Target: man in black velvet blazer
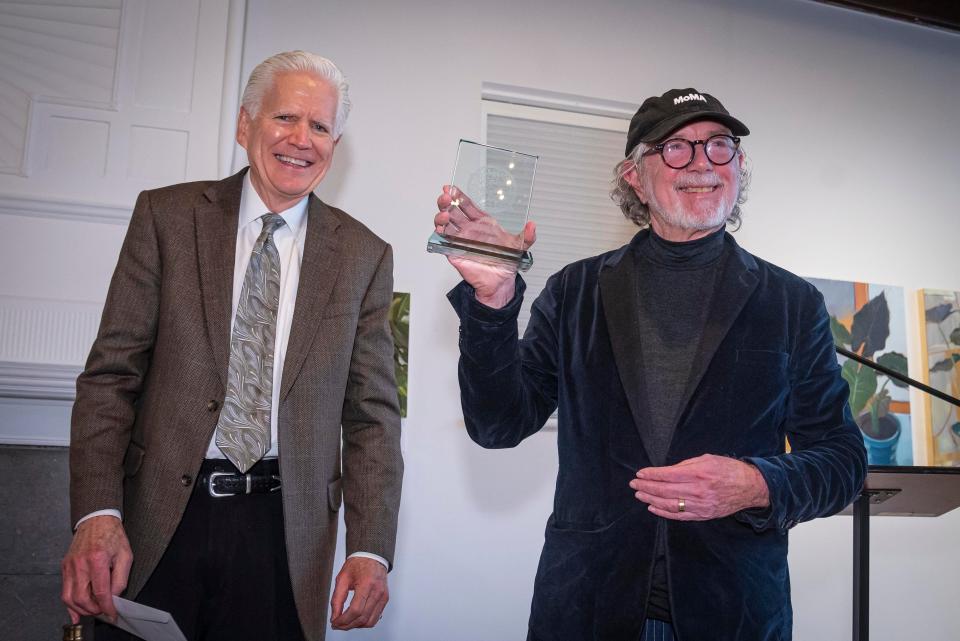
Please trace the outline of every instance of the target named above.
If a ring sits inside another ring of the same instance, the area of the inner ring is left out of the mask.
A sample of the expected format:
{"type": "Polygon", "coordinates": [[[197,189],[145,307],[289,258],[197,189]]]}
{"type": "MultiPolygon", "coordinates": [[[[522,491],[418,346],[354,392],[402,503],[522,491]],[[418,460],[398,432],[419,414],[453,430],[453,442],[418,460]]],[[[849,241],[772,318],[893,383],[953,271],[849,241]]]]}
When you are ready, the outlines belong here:
{"type": "MultiPolygon", "coordinates": [[[[723,227],[738,224],[747,179],[740,139],[750,131],[711,95],[684,88],[645,101],[631,122],[624,161],[618,164],[613,198],[642,230],[623,248],[571,264],[551,277],[534,304],[524,338],[518,341],[516,320],[524,290],[524,281],[507,270],[452,257],[464,280],[448,295],[461,320],[460,381],[464,414],[470,437],[485,448],[511,447],[539,429],[558,410],[559,469],[555,499],[535,582],[528,640],[578,640],[785,641],[793,635],[787,559],[787,531],[797,523],[835,513],[851,502],[861,487],[866,469],[866,453],[846,402],[848,390],[837,365],[828,318],[820,294],[803,280],[742,250],[723,227]]],[[[439,231],[448,223],[451,189],[445,188],[434,223],[439,231]]],[[[528,245],[536,239],[531,223],[523,232],[528,245]]]]}

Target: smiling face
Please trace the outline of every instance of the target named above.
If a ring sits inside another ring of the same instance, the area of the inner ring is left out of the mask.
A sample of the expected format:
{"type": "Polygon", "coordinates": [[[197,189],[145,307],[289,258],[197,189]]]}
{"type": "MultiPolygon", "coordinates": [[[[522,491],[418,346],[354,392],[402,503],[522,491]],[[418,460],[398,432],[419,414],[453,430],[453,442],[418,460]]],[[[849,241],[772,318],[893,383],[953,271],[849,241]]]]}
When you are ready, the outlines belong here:
{"type": "MultiPolygon", "coordinates": [[[[634,189],[641,201],[649,206],[651,227],[662,238],[675,241],[687,241],[705,236],[722,227],[735,206],[740,188],[740,171],[744,161],[740,153],[727,165],[715,165],[707,159],[702,145],[697,145],[693,161],[683,169],[671,169],[656,152],[642,158],[643,168],[641,176],[635,168],[627,172],[624,177],[634,189]]],[[[714,135],[731,133],[727,127],[711,121],[701,121],[690,124],[671,133],[667,139],[705,140],[714,135]]]]}
{"type": "Polygon", "coordinates": [[[337,92],[327,81],[311,72],[280,72],[275,76],[272,89],[265,93],[258,113],[252,116],[241,107],[236,136],[237,142],[246,149],[250,167],[251,181],[258,194],[271,211],[278,212],[285,210],[313,191],[323,178],[330,166],[337,141],[333,139],[332,133],[337,106],[337,92]]]}

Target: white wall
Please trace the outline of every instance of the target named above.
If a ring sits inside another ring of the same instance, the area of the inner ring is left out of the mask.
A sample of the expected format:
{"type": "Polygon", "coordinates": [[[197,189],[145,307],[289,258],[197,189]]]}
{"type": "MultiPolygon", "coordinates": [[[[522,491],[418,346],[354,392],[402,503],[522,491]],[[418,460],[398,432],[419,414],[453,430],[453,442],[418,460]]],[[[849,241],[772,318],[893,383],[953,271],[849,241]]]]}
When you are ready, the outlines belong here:
{"type": "MultiPolygon", "coordinates": [[[[752,128],[744,146],[754,162],[753,188],[738,241],[756,253],[801,274],[920,287],[960,288],[957,156],[960,132],[950,118],[960,106],[960,37],[805,2],[767,1],[541,1],[316,3],[300,1],[249,4],[244,69],[278,49],[304,46],[333,58],[349,76],[355,108],[337,154],[334,178],[321,188],[323,195],[360,218],[395,245],[397,289],[412,291],[410,410],[405,436],[407,464],[397,566],[391,578],[393,600],[373,638],[400,640],[483,640],[523,638],[544,520],[550,511],[556,462],[554,434],[536,434],[514,451],[483,451],[469,442],[463,430],[456,378],[456,320],[442,295],[457,279],[441,258],[424,252],[436,193],[450,173],[457,139],[480,135],[480,82],[495,82],[636,103],[672,87],[693,86],[716,95],[752,128]]],[[[955,553],[960,511],[938,519],[881,518],[873,522],[872,634],[879,641],[916,637],[944,640],[957,638],[954,605],[960,597],[960,557],[955,553]]],[[[797,640],[850,638],[852,520],[845,516],[799,526],[793,533],[791,555],[797,640]]]]}
{"type": "MultiPolygon", "coordinates": [[[[512,451],[483,451],[464,435],[456,377],[456,319],[442,295],[457,279],[442,259],[424,251],[437,190],[448,177],[458,138],[477,138],[480,131],[480,85],[486,81],[636,103],[672,87],[692,86],[716,95],[753,130],[744,145],[754,164],[754,183],[739,240],[747,249],[800,274],[902,285],[960,290],[957,260],[960,133],[951,118],[960,103],[960,37],[796,0],[594,0],[488,0],[484,2],[374,2],[254,1],[248,5],[243,64],[244,78],[255,63],[280,49],[308,48],[333,58],[349,76],[355,107],[331,172],[320,191],[324,198],[357,216],[395,246],[397,290],[412,291],[410,399],[404,439],[407,467],[396,568],[391,576],[392,601],[376,630],[330,637],[406,641],[493,640],[523,638],[533,578],[556,473],[555,435],[542,432],[512,451]]],[[[960,597],[960,562],[954,550],[960,526],[960,510],[938,519],[883,518],[873,521],[872,634],[879,641],[956,639],[954,605],[960,597]]],[[[30,270],[0,252],[0,293],[97,303],[114,263],[122,227],[109,224],[44,222],[0,213],[5,238],[24,238],[38,230],[52,232],[43,260],[19,247],[11,251],[32,261],[30,270]]],[[[790,540],[797,640],[850,638],[851,524],[849,517],[836,517],[796,527],[790,540]]],[[[18,400],[0,405],[0,429],[13,413],[40,433],[65,433],[63,404],[37,409],[18,400]]],[[[102,189],[100,203],[122,203],[102,189]]]]}

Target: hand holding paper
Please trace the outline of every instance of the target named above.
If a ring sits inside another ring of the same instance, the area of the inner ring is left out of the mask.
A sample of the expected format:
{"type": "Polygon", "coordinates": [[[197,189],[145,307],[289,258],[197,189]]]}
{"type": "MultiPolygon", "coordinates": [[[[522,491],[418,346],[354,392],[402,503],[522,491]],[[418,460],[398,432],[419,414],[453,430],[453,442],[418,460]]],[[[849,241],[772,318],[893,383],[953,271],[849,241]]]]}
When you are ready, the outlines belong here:
{"type": "MultiPolygon", "coordinates": [[[[114,625],[147,641],[186,641],[185,637],[177,625],[170,613],[152,608],[114,595],[113,604],[118,615],[114,625]]],[[[104,617],[100,615],[99,619],[111,623],[104,617]]]]}

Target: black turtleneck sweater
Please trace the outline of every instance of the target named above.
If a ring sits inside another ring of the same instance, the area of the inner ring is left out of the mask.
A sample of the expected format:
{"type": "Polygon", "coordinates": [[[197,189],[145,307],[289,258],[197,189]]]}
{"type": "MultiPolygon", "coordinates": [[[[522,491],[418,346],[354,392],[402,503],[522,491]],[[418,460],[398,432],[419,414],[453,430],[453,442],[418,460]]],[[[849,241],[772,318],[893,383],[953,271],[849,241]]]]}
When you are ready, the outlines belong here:
{"type": "MultiPolygon", "coordinates": [[[[705,237],[689,242],[673,242],[662,239],[652,231],[646,241],[639,246],[638,283],[640,306],[637,318],[643,339],[641,352],[648,405],[650,412],[642,427],[645,445],[654,465],[664,465],[681,409],[680,404],[687,385],[694,357],[698,350],[719,271],[728,252],[724,238],[725,230],[721,229],[705,237]]],[[[665,528],[661,528],[658,540],[647,617],[671,622],[665,556],[665,528]]]]}

